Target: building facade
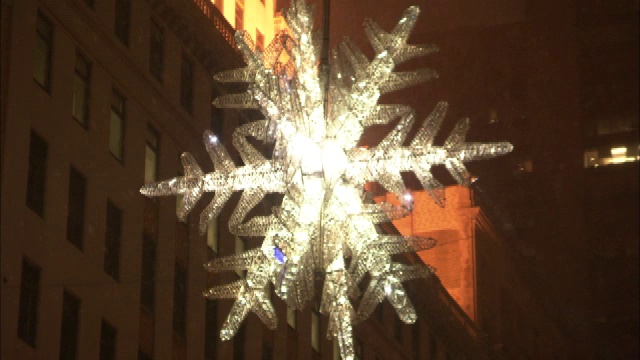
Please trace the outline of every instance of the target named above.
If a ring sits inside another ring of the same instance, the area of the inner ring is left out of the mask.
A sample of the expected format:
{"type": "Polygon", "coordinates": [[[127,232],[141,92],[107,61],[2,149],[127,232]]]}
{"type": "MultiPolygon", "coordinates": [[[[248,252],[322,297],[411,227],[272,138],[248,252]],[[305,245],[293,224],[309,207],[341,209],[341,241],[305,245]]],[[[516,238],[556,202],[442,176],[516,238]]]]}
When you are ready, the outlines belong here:
{"type": "MultiPolygon", "coordinates": [[[[220,342],[218,332],[233,302],[229,301],[205,301],[202,293],[208,286],[236,280],[237,274],[208,275],[202,266],[208,259],[255,246],[252,239],[232,238],[226,226],[233,204],[233,200],[204,236],[199,235],[194,214],[183,224],[176,219],[176,198],[145,199],[138,191],[144,183],[181,175],[180,153],[189,150],[206,170],[208,159],[200,138],[205,129],[213,129],[225,144],[236,125],[255,118],[256,114],[213,109],[210,100],[226,92],[210,76],[218,71],[243,66],[232,42],[233,28],[211,2],[174,0],[63,0],[2,1],[2,157],[2,247],[1,252],[2,358],[119,359],[337,359],[336,343],[326,339],[327,321],[314,306],[298,313],[275,301],[280,323],[276,331],[267,330],[252,314],[232,341],[220,342]]],[[[373,318],[355,328],[355,349],[359,359],[415,359],[486,358],[486,349],[479,332],[435,278],[411,286],[421,319],[413,326],[401,324],[388,304],[381,306],[373,318]],[[425,286],[430,289],[428,296],[421,295],[425,286]]]]}

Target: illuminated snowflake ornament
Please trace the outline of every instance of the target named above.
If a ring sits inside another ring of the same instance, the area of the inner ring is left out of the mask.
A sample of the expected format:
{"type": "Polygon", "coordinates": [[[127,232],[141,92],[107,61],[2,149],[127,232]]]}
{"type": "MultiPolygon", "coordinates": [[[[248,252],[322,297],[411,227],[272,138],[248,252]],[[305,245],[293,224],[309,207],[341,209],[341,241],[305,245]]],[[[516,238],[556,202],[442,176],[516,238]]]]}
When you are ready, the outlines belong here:
{"type": "Polygon", "coordinates": [[[409,215],[414,202],[405,188],[400,172],[413,171],[425,189],[439,205],[444,206],[444,188],[430,173],[431,166],[444,165],[458,183],[469,186],[469,175],[462,162],[506,154],[513,149],[510,143],[468,143],[464,141],[469,124],[467,119],[460,121],[442,146],[433,146],[433,139],[445,116],[447,105],[442,101],[425,120],[408,146],[402,146],[414,120],[414,111],[405,105],[377,105],[380,95],[438,77],[433,70],[393,72],[395,66],[407,60],[437,51],[436,47],[405,44],[420,12],[416,6],[408,8],[394,29],[388,34],[370,19],[365,22],[365,30],[376,54],[371,62],[347,39],[331,55],[329,72],[318,69],[319,38],[312,33],[313,11],[303,0],[294,0],[284,15],[293,37],[284,32],[278,35],[264,52],[256,49],[245,31],[237,31],[235,41],[248,66],[216,75],[217,81],[250,83],[247,92],[223,96],[213,101],[217,107],[261,110],[266,119],[245,124],[234,130],[233,143],[245,165],[237,167],[213,133],[205,132],[204,142],[215,168],[214,172],[204,174],[190,153],[182,154],[185,176],[144,186],[140,191],[146,196],[184,195],[176,214],[183,220],[204,192],[215,192],[214,198],[201,214],[199,227],[203,234],[234,191],[243,191],[229,222],[230,231],[237,236],[264,236],[261,247],[210,261],[205,267],[212,272],[246,270],[246,276],[230,284],[213,287],[203,294],[210,299],[236,299],[220,332],[223,340],[232,338],[249,311],[253,311],[271,330],[276,328],[276,316],[269,294],[272,283],[276,294],[292,308],[301,309],[314,298],[316,274],[321,273],[324,280],[319,311],[329,316],[328,336],[338,340],[343,359],[353,359],[352,326],[368,317],[379,303],[387,299],[405,324],[416,322],[416,312],[402,285],[403,281],[432,275],[432,269],[425,265],[408,265],[392,261],[393,254],[425,250],[435,246],[435,239],[381,234],[378,230],[378,224],[409,215]],[[378,145],[367,149],[356,146],[364,130],[371,125],[386,124],[398,117],[400,122],[378,145]],[[376,181],[400,199],[400,206],[367,200],[363,190],[368,181],[376,181]],[[269,216],[257,216],[247,219],[247,214],[269,193],[281,193],[284,199],[269,216]],[[249,143],[248,137],[274,144],[273,156],[267,158],[249,143]],[[368,273],[370,279],[363,294],[358,287],[368,273]]]}

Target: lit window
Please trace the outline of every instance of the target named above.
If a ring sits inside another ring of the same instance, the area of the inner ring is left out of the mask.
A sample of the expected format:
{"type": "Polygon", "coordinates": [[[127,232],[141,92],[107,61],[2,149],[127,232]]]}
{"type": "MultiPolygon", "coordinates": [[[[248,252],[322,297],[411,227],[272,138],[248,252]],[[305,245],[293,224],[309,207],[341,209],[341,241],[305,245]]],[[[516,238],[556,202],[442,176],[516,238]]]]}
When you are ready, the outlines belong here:
{"type": "Polygon", "coordinates": [[[110,115],[109,138],[109,149],[112,155],[122,162],[123,159],[123,142],[124,132],[125,110],[125,99],[119,92],[114,89],[112,93],[112,98],[110,115]]]}
{"type": "Polygon", "coordinates": [[[315,306],[311,313],[311,343],[312,347],[316,352],[320,352],[320,320],[319,307],[317,301],[315,306]]]}
{"type": "Polygon", "coordinates": [[[295,308],[288,306],[287,307],[287,323],[291,328],[295,330],[296,328],[297,314],[295,308]]]}
{"type": "Polygon", "coordinates": [[[335,360],[341,360],[340,348],[339,347],[339,342],[337,338],[334,338],[333,343],[333,352],[332,359],[335,360]]]}
{"type": "Polygon", "coordinates": [[[47,91],[50,89],[50,83],[53,36],[53,27],[49,19],[40,12],[38,12],[37,23],[37,34],[35,51],[34,76],[35,81],[47,91]]]}
{"type": "MultiPolygon", "coordinates": [[[[244,240],[238,236],[236,236],[235,239],[235,254],[238,255],[245,251],[245,247],[246,245],[244,240]]],[[[243,276],[244,271],[240,270],[236,270],[237,275],[239,276],[243,276]]]]}
{"type": "Polygon", "coordinates": [[[497,110],[495,109],[491,109],[489,112],[489,124],[496,124],[498,121],[498,117],[497,110]]]}
{"type": "Polygon", "coordinates": [[[145,184],[151,183],[156,181],[157,177],[158,157],[158,144],[159,140],[157,131],[149,125],[147,131],[147,136],[145,152],[145,169],[144,180],[145,184]]]}
{"type": "Polygon", "coordinates": [[[75,71],[73,85],[72,116],[83,125],[86,126],[89,116],[90,79],[91,67],[91,63],[82,55],[79,52],[76,56],[75,71]]]}
{"type": "Polygon", "coordinates": [[[631,145],[627,144],[625,145],[617,145],[609,148],[589,149],[585,150],[584,155],[584,167],[593,167],[613,165],[631,162],[636,162],[640,160],[638,145],[631,145]]]}
{"type": "Polygon", "coordinates": [[[18,337],[25,342],[35,348],[36,341],[39,294],[40,277],[41,269],[26,258],[23,257],[20,290],[20,296],[18,330],[18,337]]]}
{"type": "Polygon", "coordinates": [[[210,222],[207,229],[207,246],[215,253],[219,252],[218,251],[218,220],[217,218],[213,218],[210,222]]]}
{"type": "Polygon", "coordinates": [[[262,33],[257,29],[256,30],[256,49],[259,49],[260,51],[264,51],[264,37],[262,33]]]}
{"type": "Polygon", "coordinates": [[[235,24],[236,30],[240,30],[244,29],[244,0],[236,0],[235,7],[235,24]]]}

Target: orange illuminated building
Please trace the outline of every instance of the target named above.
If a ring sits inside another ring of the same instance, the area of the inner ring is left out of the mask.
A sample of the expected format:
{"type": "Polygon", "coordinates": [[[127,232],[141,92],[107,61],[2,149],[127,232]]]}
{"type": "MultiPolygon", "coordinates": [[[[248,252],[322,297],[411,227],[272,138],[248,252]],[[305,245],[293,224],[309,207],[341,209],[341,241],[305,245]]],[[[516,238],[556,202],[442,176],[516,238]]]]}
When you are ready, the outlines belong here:
{"type": "MultiPolygon", "coordinates": [[[[574,351],[564,331],[546,312],[536,295],[531,292],[513,259],[509,244],[496,232],[482,209],[474,204],[474,193],[471,189],[460,186],[450,186],[445,189],[446,207],[439,207],[425,191],[413,191],[414,205],[413,213],[392,223],[401,235],[431,237],[439,241],[434,248],[416,253],[423,262],[435,268],[437,277],[448,293],[485,337],[488,355],[495,358],[564,358],[578,355],[574,351]]],[[[395,195],[388,194],[374,198],[377,202],[384,201],[399,204],[395,195]]],[[[414,291],[418,291],[417,296],[423,296],[430,289],[417,284],[414,291]]]]}

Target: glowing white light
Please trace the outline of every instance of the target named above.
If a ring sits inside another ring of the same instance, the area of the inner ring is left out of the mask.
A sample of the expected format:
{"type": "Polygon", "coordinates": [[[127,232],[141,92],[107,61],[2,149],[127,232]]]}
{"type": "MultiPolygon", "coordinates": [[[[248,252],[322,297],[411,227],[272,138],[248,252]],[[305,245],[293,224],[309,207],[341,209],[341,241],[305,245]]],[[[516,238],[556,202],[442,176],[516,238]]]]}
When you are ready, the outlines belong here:
{"type": "Polygon", "coordinates": [[[615,147],[611,148],[611,155],[614,156],[619,156],[626,155],[627,153],[627,147],[621,146],[623,147],[615,147]]]}
{"type": "Polygon", "coordinates": [[[233,142],[245,166],[237,166],[215,136],[209,133],[203,140],[216,170],[205,174],[189,153],[181,155],[186,176],[144,186],[140,191],[147,196],[185,194],[179,199],[178,214],[183,219],[205,192],[215,192],[213,199],[200,215],[200,230],[204,232],[234,192],[243,192],[229,222],[230,231],[237,236],[264,236],[262,246],[239,254],[212,259],[205,267],[210,272],[246,270],[246,276],[232,283],[213,287],[204,293],[207,298],[236,298],[219,335],[224,341],[232,338],[249,312],[254,312],[271,330],[276,328],[276,314],[268,293],[272,290],[291,308],[302,309],[315,297],[315,273],[325,274],[319,311],[329,316],[328,336],[337,338],[343,360],[353,359],[352,326],[368,317],[382,300],[388,299],[404,323],[415,322],[415,310],[403,289],[402,282],[431,275],[433,270],[425,264],[408,265],[392,261],[393,254],[431,249],[435,244],[435,239],[382,234],[377,231],[377,224],[406,216],[413,210],[414,197],[405,188],[401,173],[412,170],[425,189],[439,205],[444,206],[444,188],[431,174],[431,166],[444,165],[456,181],[468,186],[471,178],[462,162],[507,154],[513,147],[508,143],[465,143],[468,121],[458,123],[443,145],[432,144],[446,113],[447,104],[441,101],[425,120],[408,146],[403,146],[415,119],[414,110],[402,105],[378,105],[379,96],[437,77],[435,71],[393,72],[395,66],[407,60],[434,52],[434,47],[405,44],[419,12],[417,7],[410,7],[390,34],[368,19],[365,25],[376,54],[371,62],[354,46],[347,43],[335,55],[351,63],[344,68],[339,60],[331,63],[328,94],[318,67],[319,48],[312,40],[312,17],[306,2],[293,0],[291,9],[284,12],[292,34],[301,41],[291,41],[285,33],[278,35],[262,54],[256,50],[244,31],[237,32],[234,38],[248,66],[216,75],[217,81],[251,83],[245,93],[225,95],[214,100],[214,105],[225,108],[260,108],[266,119],[241,125],[233,134],[233,142]],[[357,146],[364,129],[372,125],[388,123],[398,118],[398,125],[376,146],[366,149],[357,146]],[[363,193],[365,183],[375,181],[397,197],[401,205],[371,203],[363,193]],[[247,218],[250,212],[268,193],[282,193],[282,201],[270,215],[247,218]],[[249,137],[273,144],[273,156],[269,160],[248,141],[249,137]],[[291,54],[287,64],[274,65],[282,51],[291,54]],[[369,288],[361,293],[356,287],[370,274],[369,288]],[[354,309],[351,300],[359,292],[358,308],[354,309]]]}

